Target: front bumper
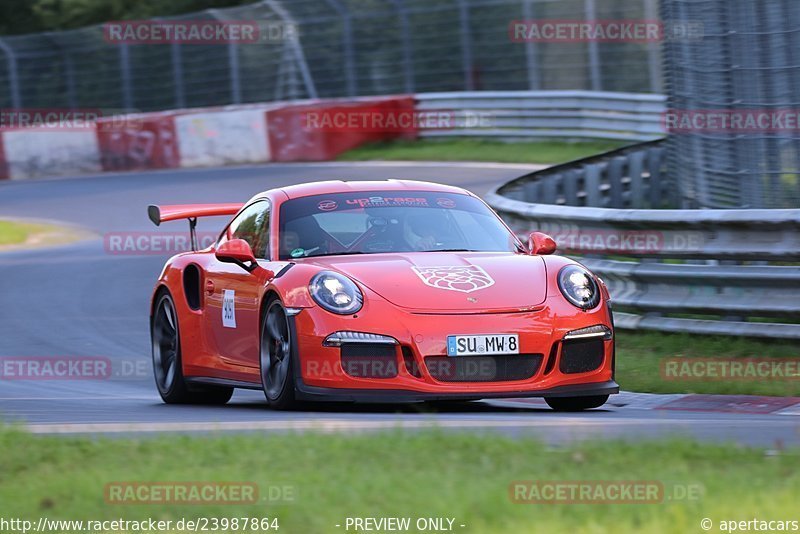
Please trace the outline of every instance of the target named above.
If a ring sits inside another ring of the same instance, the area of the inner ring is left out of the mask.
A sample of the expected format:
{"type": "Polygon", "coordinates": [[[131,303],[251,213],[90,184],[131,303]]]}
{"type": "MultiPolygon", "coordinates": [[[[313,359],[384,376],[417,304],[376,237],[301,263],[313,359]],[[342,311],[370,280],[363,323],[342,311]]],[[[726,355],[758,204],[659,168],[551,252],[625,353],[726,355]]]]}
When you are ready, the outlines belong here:
{"type": "Polygon", "coordinates": [[[564,345],[563,339],[567,332],[598,324],[611,327],[610,310],[603,304],[591,311],[583,311],[565,303],[549,299],[539,308],[521,312],[488,314],[421,314],[401,310],[385,302],[369,299],[371,309],[364,309],[354,316],[337,316],[319,308],[306,308],[292,318],[297,335],[295,361],[295,382],[297,398],[309,400],[382,402],[429,400],[471,400],[495,398],[606,395],[618,393],[619,387],[613,377],[614,338],[602,341],[601,362],[598,367],[586,372],[576,372],[561,365],[564,345]],[[541,362],[534,373],[527,378],[471,381],[463,380],[446,381],[434,378],[425,359],[446,356],[446,339],[448,335],[513,333],[519,334],[520,354],[541,356],[541,362]],[[343,369],[341,348],[322,346],[326,337],[337,331],[366,332],[396,339],[396,373],[388,377],[354,376],[343,369]],[[413,359],[413,370],[407,365],[409,356],[413,359]]]}
{"type": "Polygon", "coordinates": [[[442,393],[430,393],[404,390],[350,389],[326,388],[310,386],[298,381],[296,385],[296,396],[298,400],[311,401],[341,402],[390,403],[427,401],[464,401],[490,399],[540,397],[572,397],[609,395],[619,393],[619,386],[613,379],[602,383],[578,384],[570,385],[541,390],[527,390],[478,394],[474,392],[442,393]]]}

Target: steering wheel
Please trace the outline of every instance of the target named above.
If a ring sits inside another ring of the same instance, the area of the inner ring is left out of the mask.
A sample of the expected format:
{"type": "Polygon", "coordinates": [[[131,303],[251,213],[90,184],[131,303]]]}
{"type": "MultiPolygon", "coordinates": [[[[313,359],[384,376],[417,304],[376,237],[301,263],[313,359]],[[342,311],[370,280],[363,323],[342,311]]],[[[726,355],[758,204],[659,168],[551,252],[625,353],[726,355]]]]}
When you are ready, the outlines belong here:
{"type": "Polygon", "coordinates": [[[387,231],[391,222],[387,219],[383,217],[369,217],[367,223],[369,226],[367,230],[353,242],[350,246],[346,247],[346,252],[352,252],[364,248],[366,243],[383,234],[387,231]]]}

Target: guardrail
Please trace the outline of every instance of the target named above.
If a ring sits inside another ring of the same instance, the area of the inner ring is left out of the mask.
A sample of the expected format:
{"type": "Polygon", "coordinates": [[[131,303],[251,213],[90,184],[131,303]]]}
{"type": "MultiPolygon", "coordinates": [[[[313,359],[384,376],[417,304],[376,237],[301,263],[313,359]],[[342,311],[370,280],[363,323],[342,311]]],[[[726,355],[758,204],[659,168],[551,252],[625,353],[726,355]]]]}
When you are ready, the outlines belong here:
{"type": "Polygon", "coordinates": [[[619,208],[650,208],[673,207],[679,202],[675,182],[669,179],[665,167],[665,139],[632,145],[627,147],[548,168],[525,175],[502,186],[498,192],[510,198],[527,202],[559,205],[619,208]]]}
{"type": "Polygon", "coordinates": [[[488,137],[512,140],[523,138],[562,138],[646,141],[664,137],[663,117],[666,99],[664,95],[590,91],[482,91],[474,92],[417,93],[417,109],[423,111],[447,110],[455,115],[457,128],[423,128],[420,134],[424,137],[488,137]]]}
{"type": "Polygon", "coordinates": [[[579,256],[580,261],[607,282],[614,305],[616,326],[623,328],[729,335],[800,339],[800,263],[793,265],[789,262],[800,262],[800,209],[771,210],[657,210],[567,206],[528,202],[522,199],[528,182],[541,179],[535,173],[496,188],[485,198],[520,236],[536,230],[551,234],[559,245],[559,253],[579,256]],[[519,198],[510,198],[508,193],[516,194],[519,198]]]}

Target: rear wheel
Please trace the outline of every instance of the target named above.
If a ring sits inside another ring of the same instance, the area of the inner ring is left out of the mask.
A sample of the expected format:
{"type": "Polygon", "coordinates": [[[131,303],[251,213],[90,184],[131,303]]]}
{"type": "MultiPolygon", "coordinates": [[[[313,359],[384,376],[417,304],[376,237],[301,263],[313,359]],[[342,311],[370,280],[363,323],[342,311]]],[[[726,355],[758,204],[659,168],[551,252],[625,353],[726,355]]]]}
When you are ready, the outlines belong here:
{"type": "Polygon", "coordinates": [[[152,354],[155,380],[160,396],[165,403],[174,404],[194,403],[201,404],[226,404],[233,394],[233,388],[217,387],[190,390],[183,375],[178,317],[173,300],[169,292],[165,291],[158,296],[151,323],[152,354]]]}
{"type": "Polygon", "coordinates": [[[545,397],[545,401],[550,407],[556,411],[567,412],[576,412],[599,407],[603,405],[608,399],[610,395],[600,395],[596,396],[570,397],[545,397]]]}
{"type": "Polygon", "coordinates": [[[279,300],[275,299],[266,306],[262,319],[262,326],[260,356],[260,371],[263,389],[268,402],[271,408],[281,410],[293,409],[296,405],[292,358],[292,329],[285,309],[279,300]]]}

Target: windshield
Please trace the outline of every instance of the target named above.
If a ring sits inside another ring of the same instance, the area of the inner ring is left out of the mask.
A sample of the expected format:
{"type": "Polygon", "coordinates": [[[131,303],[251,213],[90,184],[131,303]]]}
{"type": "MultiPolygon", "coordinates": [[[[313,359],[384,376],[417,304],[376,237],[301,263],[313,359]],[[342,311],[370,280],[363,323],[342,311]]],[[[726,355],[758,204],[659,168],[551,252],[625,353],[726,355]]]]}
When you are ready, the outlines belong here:
{"type": "Polygon", "coordinates": [[[461,194],[397,191],[382,191],[374,193],[352,192],[305,197],[284,202],[280,212],[280,256],[282,260],[313,256],[399,252],[470,251],[514,252],[519,248],[518,242],[492,211],[476,198],[461,194]]]}

